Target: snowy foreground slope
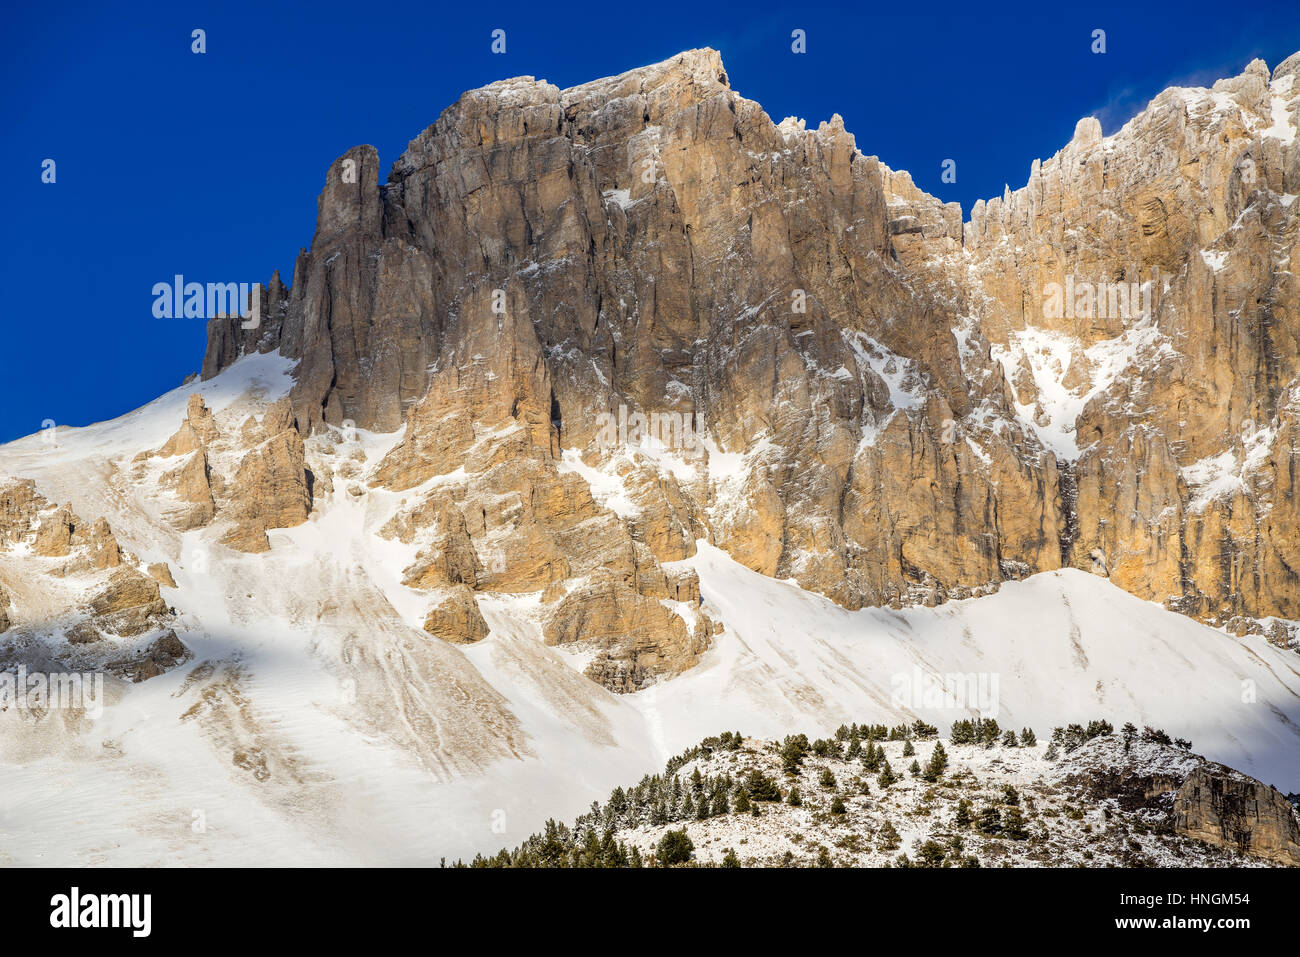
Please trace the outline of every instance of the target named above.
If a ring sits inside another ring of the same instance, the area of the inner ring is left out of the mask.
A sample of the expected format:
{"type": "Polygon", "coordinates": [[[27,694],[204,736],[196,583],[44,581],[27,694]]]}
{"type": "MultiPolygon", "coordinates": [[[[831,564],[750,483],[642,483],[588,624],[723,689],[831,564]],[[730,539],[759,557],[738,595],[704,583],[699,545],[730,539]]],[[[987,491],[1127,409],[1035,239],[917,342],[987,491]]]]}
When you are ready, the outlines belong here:
{"type": "MultiPolygon", "coordinates": [[[[165,493],[119,479],[131,455],[162,443],[182,419],[189,392],[199,390],[224,426],[263,408],[289,388],[288,364],[275,355],[245,359],[212,381],[178,390],[117,421],[0,446],[0,476],[33,478],[45,496],[107,521],[140,562],[168,561],[178,587],[163,589],[193,660],[140,685],[112,681],[102,717],[0,715],[0,864],[430,864],[518,843],[549,817],[567,820],[615,787],[661,769],[667,757],[721,729],[770,738],[794,732],[828,733],[846,721],[892,723],[920,717],[943,728],[974,710],[910,707],[894,693],[917,672],[997,675],[997,721],[1047,734],[1054,725],[1097,718],[1157,726],[1193,741],[1196,751],[1289,792],[1300,788],[1300,658],[1253,636],[1236,638],[1137,599],[1085,572],[1067,570],[1006,584],[994,595],[926,609],[845,611],[824,598],[749,571],[706,542],[687,563],[698,571],[706,611],[725,626],[696,667],[635,694],[616,696],[582,675],[583,655],[543,644],[533,597],[481,599],[491,634],[477,645],[457,646],[432,638],[420,628],[427,601],[400,582],[414,550],[377,535],[403,497],[374,487],[354,495],[337,479],[301,527],[270,532],[271,551],[249,556],[218,546],[210,529],[179,533],[162,521],[165,493]]],[[[360,432],[344,440],[368,469],[402,436],[360,432]]]]}

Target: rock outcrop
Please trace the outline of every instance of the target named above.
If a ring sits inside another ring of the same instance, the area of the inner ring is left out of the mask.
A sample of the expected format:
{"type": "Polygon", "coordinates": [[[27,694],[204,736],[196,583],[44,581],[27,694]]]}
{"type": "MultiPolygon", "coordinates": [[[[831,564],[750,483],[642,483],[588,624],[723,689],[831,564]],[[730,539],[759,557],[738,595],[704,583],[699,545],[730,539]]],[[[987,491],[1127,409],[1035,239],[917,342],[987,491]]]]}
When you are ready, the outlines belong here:
{"type": "Polygon", "coordinates": [[[488,635],[489,629],[479,609],[472,590],[466,585],[461,584],[449,589],[440,602],[429,612],[424,625],[425,631],[439,638],[456,643],[470,643],[480,640],[488,635]]]}
{"type": "Polygon", "coordinates": [[[311,474],[306,468],[303,441],[295,427],[280,431],[243,456],[230,487],[230,504],[224,516],[232,523],[222,543],[243,552],[261,552],[271,548],[266,533],[268,529],[293,527],[306,521],[312,505],[311,474]]]}
{"type": "Polygon", "coordinates": [[[1252,778],[1226,768],[1199,767],[1188,777],[1176,794],[1174,809],[1174,828],[1176,833],[1262,858],[1279,865],[1300,866],[1300,822],[1292,805],[1280,792],[1252,778]]]}
{"type": "Polygon", "coordinates": [[[58,661],[66,665],[114,669],[124,653],[133,661],[153,657],[156,675],[178,663],[179,658],[140,650],[158,644],[155,636],[172,622],[175,613],[160,596],[158,570],[168,572],[166,564],[150,566],[147,573],[141,570],[137,558],[123,549],[104,518],[86,522],[69,507],[51,502],[39,493],[31,480],[21,480],[0,486],[0,580],[10,580],[22,604],[15,602],[6,588],[0,586],[0,632],[8,633],[5,644],[0,645],[0,661],[8,663],[58,661]]]}

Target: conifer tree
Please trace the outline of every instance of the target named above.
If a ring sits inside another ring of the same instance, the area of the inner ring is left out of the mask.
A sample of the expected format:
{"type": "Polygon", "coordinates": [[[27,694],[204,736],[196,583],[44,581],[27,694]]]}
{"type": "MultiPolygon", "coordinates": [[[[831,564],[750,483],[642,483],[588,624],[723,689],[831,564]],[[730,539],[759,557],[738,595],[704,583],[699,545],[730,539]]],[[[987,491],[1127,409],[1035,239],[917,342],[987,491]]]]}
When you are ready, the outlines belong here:
{"type": "Polygon", "coordinates": [[[730,809],[725,789],[720,786],[716,791],[713,799],[711,811],[712,815],[716,816],[728,814],[730,809]]]}
{"type": "Polygon", "coordinates": [[[657,845],[657,858],[660,866],[667,867],[687,862],[694,850],[693,843],[684,829],[666,831],[657,845]]]}
{"type": "Polygon", "coordinates": [[[937,868],[942,867],[946,856],[943,846],[934,840],[928,840],[923,843],[918,852],[917,862],[919,866],[927,868],[937,868]]]}
{"type": "Polygon", "coordinates": [[[1002,825],[1002,833],[1007,837],[1013,840],[1024,840],[1029,836],[1024,815],[1019,807],[1010,807],[1003,816],[1002,825]]]}
{"type": "Polygon", "coordinates": [[[954,820],[955,825],[963,828],[969,826],[972,821],[970,801],[962,797],[958,803],[954,820]]]}
{"type": "Polygon", "coordinates": [[[752,769],[744,781],[752,801],[777,801],[781,799],[780,792],[775,782],[757,769],[752,769]]]}
{"type": "Polygon", "coordinates": [[[897,776],[893,771],[888,761],[884,759],[882,768],[877,780],[879,785],[882,789],[886,789],[898,780],[897,776]]]}
{"type": "Polygon", "coordinates": [[[877,836],[879,849],[883,851],[891,851],[897,849],[901,843],[901,838],[896,829],[890,821],[886,820],[882,826],[877,836]]]}
{"type": "Polygon", "coordinates": [[[927,782],[933,783],[938,781],[942,776],[948,765],[948,756],[941,742],[936,742],[934,749],[928,762],[923,771],[922,776],[927,782]]]}
{"type": "Polygon", "coordinates": [[[989,805],[980,810],[978,821],[979,830],[987,834],[995,834],[1000,831],[1002,822],[1001,813],[998,807],[994,805],[989,805]]]}

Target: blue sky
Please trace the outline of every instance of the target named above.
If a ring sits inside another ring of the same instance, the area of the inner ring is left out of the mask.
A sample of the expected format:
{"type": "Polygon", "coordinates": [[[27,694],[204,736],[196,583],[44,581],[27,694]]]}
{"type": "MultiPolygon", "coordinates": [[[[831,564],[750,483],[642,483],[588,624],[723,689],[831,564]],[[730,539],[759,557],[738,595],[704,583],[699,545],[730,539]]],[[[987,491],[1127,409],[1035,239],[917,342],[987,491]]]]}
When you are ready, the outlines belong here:
{"type": "Polygon", "coordinates": [[[6,11],[0,53],[7,70],[0,94],[4,310],[0,340],[0,442],[35,431],[45,419],[75,426],[117,416],[180,384],[202,362],[203,321],[153,318],[151,287],[179,273],[200,281],[265,281],[277,267],[288,282],[297,250],[311,241],[317,196],[330,162],[355,143],[376,145],[384,174],[408,142],[464,91],[498,78],[529,74],[566,86],[666,58],[683,49],[708,45],[720,49],[734,89],[763,105],[774,120],[797,114],[814,126],[838,111],[863,151],[912,173],[920,187],[964,206],[1024,183],[1032,160],[1059,150],[1082,115],[1098,115],[1109,134],[1168,84],[1205,83],[1239,71],[1256,55],[1272,66],[1300,47],[1300,19],[1292,2],[1177,3],[1136,12],[1125,5],[1027,3],[990,13],[973,4],[890,4],[886,14],[867,2],[844,9],[808,4],[611,3],[607,4],[369,4],[323,0],[312,5],[264,2],[13,5],[6,11]],[[191,30],[206,30],[207,53],[191,54],[191,30]],[[807,54],[791,53],[791,31],[806,30],[807,54]],[[1106,54],[1090,52],[1092,30],[1106,30],[1106,54]],[[492,54],[490,34],[505,29],[507,53],[492,54]],[[957,161],[955,184],[939,179],[945,158],[957,161]],[[41,183],[42,161],[56,161],[56,183],[41,183]]]}

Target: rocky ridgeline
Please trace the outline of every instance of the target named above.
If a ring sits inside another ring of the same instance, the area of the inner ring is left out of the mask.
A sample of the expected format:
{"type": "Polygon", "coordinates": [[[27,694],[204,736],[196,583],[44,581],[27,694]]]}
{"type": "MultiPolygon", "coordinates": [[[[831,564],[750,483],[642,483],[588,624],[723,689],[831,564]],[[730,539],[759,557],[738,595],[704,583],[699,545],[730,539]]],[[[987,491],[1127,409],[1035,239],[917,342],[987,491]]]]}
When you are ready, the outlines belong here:
{"type": "Polygon", "coordinates": [[[475,867],[615,867],[690,864],[709,866],[1135,867],[1148,866],[1227,867],[1300,866],[1300,822],[1292,806],[1277,790],[1174,744],[1159,730],[1113,732],[1107,723],[1065,728],[1040,743],[1029,729],[999,733],[939,741],[931,727],[843,728],[831,739],[810,742],[804,735],[768,742],[726,732],[671,760],[662,775],[648,776],[634,787],[620,788],[569,827],[552,822],[518,847],[472,861],[475,867]]]}
{"type": "MultiPolygon", "coordinates": [[[[662,600],[693,591],[662,565],[692,555],[695,537],[707,537],[751,568],[825,594],[846,607],[930,603],[994,590],[1001,581],[1068,565],[1092,571],[1141,596],[1239,632],[1269,627],[1278,644],[1293,642],[1300,611],[1300,512],[1295,488],[1300,400],[1300,292],[1288,264],[1300,238],[1294,197],[1300,193],[1300,54],[1270,72],[1260,60],[1209,90],[1168,89],[1111,138],[1087,118],[1057,156],[1033,163],[1027,185],[973,209],[970,220],[859,150],[837,116],[814,131],[792,118],[778,124],[732,89],[718,53],[703,50],[565,91],[525,76],[469,92],[413,141],[382,184],[375,150],[356,146],[329,169],[311,249],[300,252],[290,289],[274,276],[260,328],[213,319],[202,375],[212,378],[243,354],[278,350],[300,362],[285,418],[305,437],[335,425],[406,433],[373,475],[370,487],[414,493],[394,528],[426,550],[407,580],[438,591],[428,630],[462,642],[486,633],[475,594],[540,592],[548,608],[547,641],[588,641],[602,651],[592,676],[621,691],[690,665],[714,627],[667,611],[662,600]],[[676,415],[708,440],[663,459],[607,445],[602,417],[623,410],[676,415]],[[594,500],[580,469],[615,477],[633,504],[616,510],[594,500]]],[[[281,435],[234,482],[271,495],[250,504],[231,537],[236,547],[262,547],[261,528],[300,520],[311,495],[301,487],[298,438],[281,435]]],[[[201,467],[194,452],[175,483],[194,499],[191,522],[209,514],[201,467]]]]}

